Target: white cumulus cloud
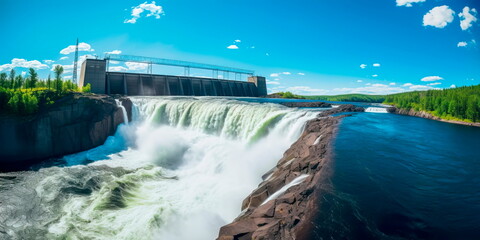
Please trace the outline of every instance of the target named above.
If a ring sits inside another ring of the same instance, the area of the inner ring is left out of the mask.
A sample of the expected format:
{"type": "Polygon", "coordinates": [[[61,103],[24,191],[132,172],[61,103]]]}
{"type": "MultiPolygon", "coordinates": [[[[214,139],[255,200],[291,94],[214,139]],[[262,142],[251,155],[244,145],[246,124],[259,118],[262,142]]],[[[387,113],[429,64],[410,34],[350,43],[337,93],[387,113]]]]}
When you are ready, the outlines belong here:
{"type": "Polygon", "coordinates": [[[393,86],[397,84],[393,82],[389,84],[389,85],[393,86]]]}
{"type": "Polygon", "coordinates": [[[443,28],[453,21],[454,20],[455,12],[446,5],[435,7],[434,8],[430,10],[427,14],[424,15],[423,20],[423,26],[432,26],[438,28],[443,28]]]}
{"type": "Polygon", "coordinates": [[[364,69],[368,66],[365,64],[361,64],[360,67],[362,69],[364,69]]]}
{"type": "Polygon", "coordinates": [[[43,60],[43,62],[47,64],[51,64],[55,62],[54,60],[43,60]]]}
{"type": "Polygon", "coordinates": [[[146,17],[154,16],[156,19],[160,19],[160,16],[165,14],[163,10],[162,6],[156,5],[156,4],[155,0],[150,3],[145,2],[137,6],[133,7],[132,6],[131,17],[133,18],[127,19],[123,23],[128,23],[135,24],[139,18],[140,18],[142,13],[146,12],[147,13],[146,17]]]}
{"type": "Polygon", "coordinates": [[[377,76],[379,75],[376,74],[372,75],[372,77],[379,77],[377,76]]]}
{"type": "Polygon", "coordinates": [[[425,1],[427,0],[396,0],[396,2],[397,6],[401,6],[412,7],[412,3],[426,2],[425,1]]]}
{"type": "Polygon", "coordinates": [[[239,43],[242,41],[238,39],[236,40],[234,40],[234,42],[239,43]]]}
{"type": "Polygon", "coordinates": [[[277,73],[274,73],[270,74],[270,77],[277,77],[280,75],[277,73]]]}
{"type": "Polygon", "coordinates": [[[35,60],[27,61],[26,59],[14,58],[11,61],[11,63],[0,65],[0,71],[9,70],[10,70],[17,67],[23,68],[27,68],[42,69],[48,68],[48,65],[44,64],[37,60],[35,60]]]}
{"type": "Polygon", "coordinates": [[[375,63],[374,62],[373,67],[380,67],[381,66],[380,63],[375,63]]]}
{"type": "Polygon", "coordinates": [[[304,76],[306,74],[304,73],[299,72],[298,75],[304,76]]]}
{"type": "Polygon", "coordinates": [[[428,76],[423,78],[420,80],[426,82],[433,81],[443,80],[443,78],[438,76],[437,76],[428,76]]]}
{"type": "MultiPolygon", "coordinates": [[[[94,51],[94,49],[92,49],[90,44],[83,42],[78,44],[78,51],[94,51]]],[[[66,55],[75,52],[76,45],[69,45],[69,46],[61,50],[60,53],[66,55]]]]}
{"type": "Polygon", "coordinates": [[[467,42],[463,41],[461,43],[460,41],[457,45],[457,47],[465,47],[469,44],[467,42]]]}
{"type": "Polygon", "coordinates": [[[238,49],[240,48],[236,45],[232,45],[234,44],[230,45],[226,48],[229,49],[238,49]]]}
{"type": "Polygon", "coordinates": [[[402,86],[406,87],[414,85],[411,83],[406,83],[402,85],[402,86]]]}
{"type": "Polygon", "coordinates": [[[472,26],[472,23],[477,21],[476,14],[477,13],[476,9],[472,8],[470,11],[470,9],[467,5],[465,8],[464,6],[462,13],[459,13],[458,16],[459,16],[461,20],[460,22],[460,26],[462,30],[466,30],[472,26]]]}
{"type": "Polygon", "coordinates": [[[449,87],[452,88],[456,88],[456,86],[457,85],[453,84],[449,87]]]}

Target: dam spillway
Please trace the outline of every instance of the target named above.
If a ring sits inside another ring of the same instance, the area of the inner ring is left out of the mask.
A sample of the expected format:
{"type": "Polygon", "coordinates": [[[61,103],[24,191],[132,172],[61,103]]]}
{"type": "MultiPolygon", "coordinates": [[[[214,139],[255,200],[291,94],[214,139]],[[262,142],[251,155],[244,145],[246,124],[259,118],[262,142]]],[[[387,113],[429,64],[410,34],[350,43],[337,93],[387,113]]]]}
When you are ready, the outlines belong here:
{"type": "Polygon", "coordinates": [[[99,94],[119,94],[133,96],[226,96],[249,97],[257,97],[267,95],[266,82],[264,77],[258,76],[253,76],[253,71],[210,65],[172,60],[164,59],[148,58],[147,64],[155,64],[175,66],[181,66],[187,69],[196,68],[212,70],[215,72],[221,71],[248,75],[248,81],[240,81],[215,78],[169,75],[145,73],[133,73],[108,71],[108,61],[112,59],[117,60],[131,61],[140,57],[128,56],[108,56],[104,59],[87,59],[82,63],[80,78],[80,86],[91,85],[91,92],[99,94]]]}

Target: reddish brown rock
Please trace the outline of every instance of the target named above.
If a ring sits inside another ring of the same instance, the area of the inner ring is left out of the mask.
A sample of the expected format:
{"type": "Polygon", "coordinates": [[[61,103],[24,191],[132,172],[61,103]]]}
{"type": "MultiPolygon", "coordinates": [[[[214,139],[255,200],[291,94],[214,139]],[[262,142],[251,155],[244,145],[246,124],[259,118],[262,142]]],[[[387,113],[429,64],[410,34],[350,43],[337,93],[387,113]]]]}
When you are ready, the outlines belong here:
{"type": "Polygon", "coordinates": [[[311,221],[317,209],[318,195],[330,186],[324,182],[330,175],[329,169],[332,139],[335,135],[339,121],[341,117],[331,117],[327,115],[345,111],[364,111],[352,105],[347,105],[330,110],[326,115],[322,114],[317,118],[307,122],[303,134],[284,154],[275,167],[263,176],[264,181],[242,203],[243,214],[229,224],[221,228],[218,239],[307,239],[312,228],[311,221]],[[302,182],[289,188],[275,199],[262,204],[267,198],[298,177],[305,174],[309,175],[302,182]]]}

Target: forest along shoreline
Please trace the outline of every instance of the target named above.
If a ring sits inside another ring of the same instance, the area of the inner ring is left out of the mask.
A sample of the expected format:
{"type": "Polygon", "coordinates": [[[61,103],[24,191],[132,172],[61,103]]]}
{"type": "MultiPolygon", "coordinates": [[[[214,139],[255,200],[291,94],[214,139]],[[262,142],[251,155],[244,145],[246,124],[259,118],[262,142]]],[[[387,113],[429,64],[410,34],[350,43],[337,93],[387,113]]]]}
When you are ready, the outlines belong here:
{"type": "Polygon", "coordinates": [[[104,144],[108,136],[113,136],[119,124],[124,122],[122,109],[116,104],[115,97],[125,108],[131,121],[132,103],[127,97],[71,92],[57,100],[52,104],[32,114],[24,115],[5,113],[0,114],[0,142],[4,143],[0,145],[0,172],[26,170],[32,165],[54,157],[58,157],[91,149],[104,144]]]}
{"type": "Polygon", "coordinates": [[[432,114],[425,111],[417,111],[413,109],[403,109],[395,107],[387,107],[387,112],[400,115],[404,115],[423,118],[433,120],[449,123],[469,126],[480,127],[480,123],[478,122],[472,123],[474,122],[468,122],[456,120],[451,120],[443,119],[439,117],[432,115],[432,114]]]}
{"type": "Polygon", "coordinates": [[[331,116],[335,114],[346,112],[364,112],[363,108],[352,105],[342,105],[336,108],[321,112],[315,119],[308,121],[300,138],[287,150],[274,168],[264,174],[263,181],[243,202],[241,207],[242,213],[231,223],[222,227],[219,232],[218,240],[231,240],[236,239],[240,240],[261,239],[311,239],[313,232],[312,222],[318,209],[319,198],[323,192],[328,191],[331,186],[325,181],[331,176],[332,144],[337,132],[340,120],[350,115],[331,116]]]}

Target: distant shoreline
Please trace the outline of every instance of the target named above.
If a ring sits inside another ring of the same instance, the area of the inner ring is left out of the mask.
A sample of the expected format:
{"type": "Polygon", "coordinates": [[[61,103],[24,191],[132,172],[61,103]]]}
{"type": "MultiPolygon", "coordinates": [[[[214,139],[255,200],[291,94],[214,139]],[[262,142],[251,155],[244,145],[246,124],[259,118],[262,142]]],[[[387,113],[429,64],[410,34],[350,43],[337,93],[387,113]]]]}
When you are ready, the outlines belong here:
{"type": "Polygon", "coordinates": [[[413,109],[408,109],[410,110],[395,107],[391,107],[387,109],[389,113],[392,113],[400,115],[404,115],[423,118],[442,122],[461,125],[480,127],[480,123],[474,123],[456,120],[451,120],[443,119],[439,117],[435,116],[430,113],[423,111],[416,111],[413,109]]]}

